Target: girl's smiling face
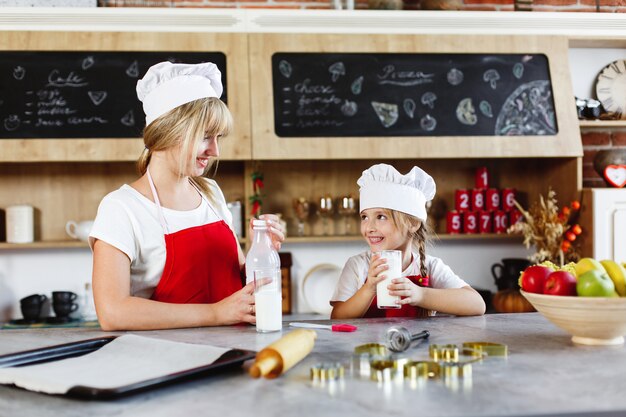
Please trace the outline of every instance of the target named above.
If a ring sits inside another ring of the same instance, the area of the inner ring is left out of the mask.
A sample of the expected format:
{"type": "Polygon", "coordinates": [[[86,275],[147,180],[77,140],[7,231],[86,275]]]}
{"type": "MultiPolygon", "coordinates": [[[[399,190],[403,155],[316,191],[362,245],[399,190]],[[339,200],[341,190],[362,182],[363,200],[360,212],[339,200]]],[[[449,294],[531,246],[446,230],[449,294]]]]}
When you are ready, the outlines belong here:
{"type": "Polygon", "coordinates": [[[401,232],[401,231],[395,224],[388,209],[376,208],[365,209],[361,213],[361,233],[367,242],[372,252],[384,250],[400,250],[405,251],[411,243],[410,238],[401,232]]]}

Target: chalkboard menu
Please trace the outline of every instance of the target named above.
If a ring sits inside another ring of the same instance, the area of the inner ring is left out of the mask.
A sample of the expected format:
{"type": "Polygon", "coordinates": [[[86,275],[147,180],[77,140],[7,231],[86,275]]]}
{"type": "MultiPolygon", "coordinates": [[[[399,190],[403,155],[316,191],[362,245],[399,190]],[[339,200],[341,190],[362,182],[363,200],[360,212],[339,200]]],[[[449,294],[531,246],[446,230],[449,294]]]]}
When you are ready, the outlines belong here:
{"type": "MultiPolygon", "coordinates": [[[[222,81],[226,87],[226,56],[220,52],[69,52],[31,51],[9,52],[0,52],[0,138],[125,138],[140,137],[145,121],[142,105],[136,96],[136,83],[146,72],[150,66],[162,61],[191,63],[214,62],[222,73],[222,81]]],[[[226,101],[226,88],[222,100],[226,101]]]]}
{"type": "Polygon", "coordinates": [[[281,137],[435,136],[531,136],[554,135],[558,132],[548,60],[544,54],[460,54],[370,53],[275,53],[272,57],[272,65],[275,133],[281,137]]]}

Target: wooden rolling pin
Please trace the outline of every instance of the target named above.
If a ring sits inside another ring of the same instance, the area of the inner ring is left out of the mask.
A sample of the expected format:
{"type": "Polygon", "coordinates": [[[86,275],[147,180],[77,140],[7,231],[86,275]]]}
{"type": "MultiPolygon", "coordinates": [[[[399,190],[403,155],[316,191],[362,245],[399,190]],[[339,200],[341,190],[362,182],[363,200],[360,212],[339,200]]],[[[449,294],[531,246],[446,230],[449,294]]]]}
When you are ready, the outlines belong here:
{"type": "Polygon", "coordinates": [[[317,335],[316,331],[299,329],[289,333],[260,351],[255,358],[255,362],[249,370],[250,375],[255,378],[262,376],[269,378],[275,378],[287,371],[311,352],[317,335]]]}

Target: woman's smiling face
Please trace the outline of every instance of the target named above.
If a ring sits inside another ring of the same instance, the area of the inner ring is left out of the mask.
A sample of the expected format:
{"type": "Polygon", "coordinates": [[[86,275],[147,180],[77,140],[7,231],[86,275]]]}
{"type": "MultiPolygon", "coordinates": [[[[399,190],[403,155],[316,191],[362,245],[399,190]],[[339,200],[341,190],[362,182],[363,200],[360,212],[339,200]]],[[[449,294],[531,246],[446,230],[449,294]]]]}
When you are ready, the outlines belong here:
{"type": "Polygon", "coordinates": [[[371,251],[392,250],[404,250],[410,243],[410,239],[402,233],[394,223],[389,210],[380,208],[365,209],[361,213],[361,233],[370,247],[371,251]]]}
{"type": "Polygon", "coordinates": [[[219,151],[218,140],[221,135],[210,136],[206,133],[205,136],[200,143],[192,166],[193,176],[200,176],[204,174],[211,158],[217,158],[219,155],[219,151]]]}

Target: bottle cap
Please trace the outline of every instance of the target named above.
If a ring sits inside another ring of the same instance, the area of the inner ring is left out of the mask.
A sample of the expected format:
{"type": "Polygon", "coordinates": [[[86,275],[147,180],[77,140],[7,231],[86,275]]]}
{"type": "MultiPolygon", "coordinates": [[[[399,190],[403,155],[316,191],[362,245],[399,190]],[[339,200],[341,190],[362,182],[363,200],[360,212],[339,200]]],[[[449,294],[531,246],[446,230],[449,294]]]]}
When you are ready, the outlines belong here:
{"type": "Polygon", "coordinates": [[[264,220],[253,220],[253,228],[266,228],[267,226],[267,222],[264,220]]]}

